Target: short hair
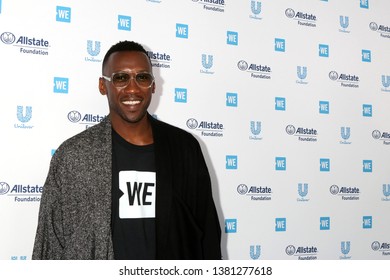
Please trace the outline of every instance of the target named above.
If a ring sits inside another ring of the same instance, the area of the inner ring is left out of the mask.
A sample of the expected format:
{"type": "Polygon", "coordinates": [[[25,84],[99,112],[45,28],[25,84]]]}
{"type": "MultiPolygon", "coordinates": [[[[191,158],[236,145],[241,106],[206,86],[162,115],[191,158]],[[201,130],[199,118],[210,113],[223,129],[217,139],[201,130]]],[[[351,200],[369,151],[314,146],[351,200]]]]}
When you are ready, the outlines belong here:
{"type": "Polygon", "coordinates": [[[110,55],[116,52],[127,51],[136,51],[144,53],[147,56],[150,63],[151,64],[150,58],[147,51],[145,49],[142,45],[138,43],[133,41],[129,41],[125,40],[126,41],[121,41],[110,47],[110,48],[105,55],[103,60],[102,67],[102,73],[110,55]]]}

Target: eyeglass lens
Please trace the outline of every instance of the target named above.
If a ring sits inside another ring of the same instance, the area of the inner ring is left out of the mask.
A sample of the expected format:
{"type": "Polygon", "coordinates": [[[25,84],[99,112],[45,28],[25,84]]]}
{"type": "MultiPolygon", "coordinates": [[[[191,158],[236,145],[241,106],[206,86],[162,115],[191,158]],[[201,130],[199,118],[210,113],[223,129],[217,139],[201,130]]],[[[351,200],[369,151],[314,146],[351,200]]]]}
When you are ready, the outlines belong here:
{"type": "MultiPolygon", "coordinates": [[[[128,85],[131,79],[131,75],[129,73],[123,72],[118,72],[120,73],[115,73],[112,78],[112,81],[115,87],[124,87],[128,85]]],[[[153,76],[149,73],[137,73],[134,78],[137,85],[141,87],[150,87],[154,81],[153,76]]]]}

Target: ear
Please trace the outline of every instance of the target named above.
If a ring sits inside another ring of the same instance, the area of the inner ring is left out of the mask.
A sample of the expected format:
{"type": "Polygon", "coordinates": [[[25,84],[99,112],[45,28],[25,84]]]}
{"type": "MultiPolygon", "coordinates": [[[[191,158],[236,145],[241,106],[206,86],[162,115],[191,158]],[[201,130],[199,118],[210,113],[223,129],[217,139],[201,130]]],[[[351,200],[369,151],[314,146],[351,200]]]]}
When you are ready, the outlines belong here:
{"type": "Polygon", "coordinates": [[[103,78],[99,78],[99,90],[102,95],[106,95],[107,91],[105,83],[105,80],[103,78]]]}
{"type": "Polygon", "coordinates": [[[156,85],[154,81],[152,87],[152,94],[156,93],[155,92],[156,85]]]}

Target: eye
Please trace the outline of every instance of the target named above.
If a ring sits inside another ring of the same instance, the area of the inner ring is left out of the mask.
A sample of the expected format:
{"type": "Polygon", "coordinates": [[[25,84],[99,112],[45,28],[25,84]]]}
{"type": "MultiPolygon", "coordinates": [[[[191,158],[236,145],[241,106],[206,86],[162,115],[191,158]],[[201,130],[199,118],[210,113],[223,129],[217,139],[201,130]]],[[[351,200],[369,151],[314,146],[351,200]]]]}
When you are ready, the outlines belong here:
{"type": "Polygon", "coordinates": [[[152,76],[148,73],[140,73],[136,75],[136,80],[139,82],[145,82],[147,83],[151,81],[152,80],[152,76]]]}
{"type": "Polygon", "coordinates": [[[113,75],[113,81],[114,85],[116,83],[123,83],[128,81],[130,77],[129,78],[129,74],[125,73],[117,73],[113,75]]]}

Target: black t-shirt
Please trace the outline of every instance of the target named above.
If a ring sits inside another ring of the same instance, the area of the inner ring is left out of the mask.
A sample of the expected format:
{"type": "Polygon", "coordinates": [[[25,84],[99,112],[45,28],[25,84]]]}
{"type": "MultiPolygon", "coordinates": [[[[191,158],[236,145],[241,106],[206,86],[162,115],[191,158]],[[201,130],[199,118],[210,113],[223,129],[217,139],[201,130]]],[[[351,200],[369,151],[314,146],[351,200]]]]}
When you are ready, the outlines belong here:
{"type": "Polygon", "coordinates": [[[125,140],[113,130],[112,133],[113,137],[112,182],[112,236],[115,259],[156,259],[155,212],[156,182],[155,170],[154,149],[153,144],[144,146],[139,146],[129,143],[125,140]]]}

